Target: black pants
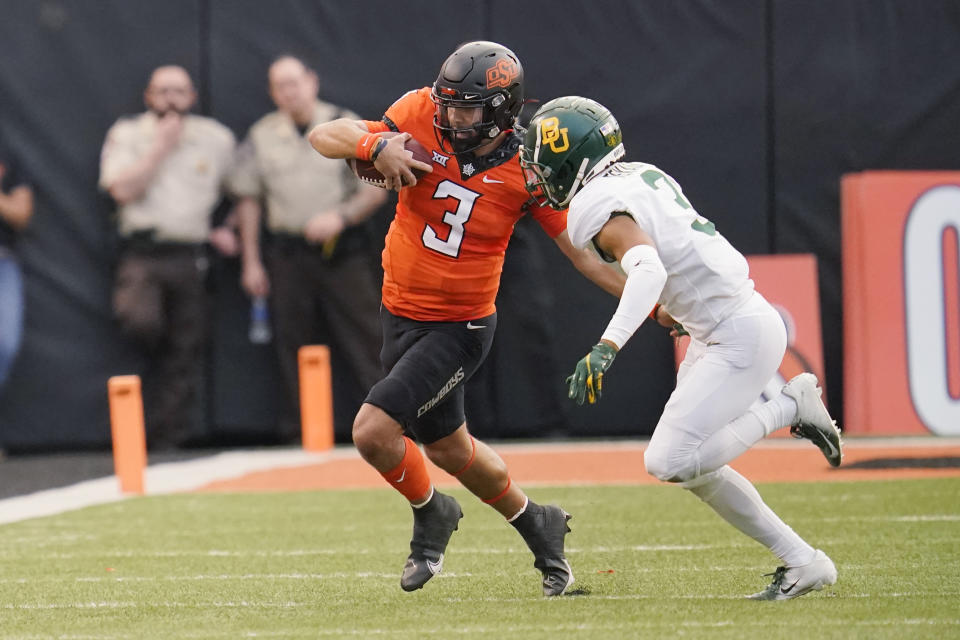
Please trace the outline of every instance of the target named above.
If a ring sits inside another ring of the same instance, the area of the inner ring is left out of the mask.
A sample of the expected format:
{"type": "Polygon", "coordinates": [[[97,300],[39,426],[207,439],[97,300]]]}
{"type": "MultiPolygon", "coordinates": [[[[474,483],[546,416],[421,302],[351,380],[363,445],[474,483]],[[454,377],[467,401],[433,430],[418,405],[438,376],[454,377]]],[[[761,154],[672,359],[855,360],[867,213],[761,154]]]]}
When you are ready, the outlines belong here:
{"type": "Polygon", "coordinates": [[[163,245],[150,249],[127,250],[121,256],[118,264],[113,295],[114,313],[124,333],[139,343],[148,357],[148,366],[143,378],[144,407],[148,446],[153,450],[174,448],[205,432],[202,407],[203,368],[208,322],[208,301],[205,286],[207,260],[200,245],[163,245]]]}
{"type": "Polygon", "coordinates": [[[497,326],[497,313],[467,322],[424,322],[394,315],[383,307],[380,314],[385,339],[380,361],[389,372],[368,394],[366,401],[382,409],[401,424],[407,434],[426,444],[432,443],[453,433],[465,422],[465,385],[483,361],[490,349],[497,326]]]}
{"type": "MultiPolygon", "coordinates": [[[[334,370],[333,375],[338,397],[349,397],[357,405],[380,377],[379,353],[381,342],[379,321],[380,289],[369,257],[363,252],[346,253],[329,260],[320,248],[312,246],[301,240],[275,240],[268,249],[267,262],[271,278],[271,307],[275,328],[275,341],[287,398],[279,426],[281,440],[292,441],[300,436],[298,354],[299,347],[310,344],[326,344],[330,346],[335,361],[345,363],[347,371],[334,370]]],[[[348,434],[354,410],[345,413],[334,406],[338,417],[337,432],[348,434]]]]}

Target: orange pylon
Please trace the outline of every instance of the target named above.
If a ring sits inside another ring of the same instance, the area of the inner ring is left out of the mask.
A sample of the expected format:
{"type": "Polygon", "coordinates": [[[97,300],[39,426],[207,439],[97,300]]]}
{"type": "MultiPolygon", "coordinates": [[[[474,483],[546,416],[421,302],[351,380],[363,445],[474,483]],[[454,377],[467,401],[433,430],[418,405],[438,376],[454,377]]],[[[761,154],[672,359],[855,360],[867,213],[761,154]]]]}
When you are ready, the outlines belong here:
{"type": "Polygon", "coordinates": [[[147,458],[143,408],[140,377],[135,375],[110,377],[108,381],[108,391],[115,472],[123,493],[144,494],[144,474],[147,458]]]}
{"type": "Polygon", "coordinates": [[[322,345],[308,345],[301,347],[298,351],[302,437],[304,449],[310,451],[324,451],[332,448],[334,444],[332,378],[329,347],[322,345]]]}

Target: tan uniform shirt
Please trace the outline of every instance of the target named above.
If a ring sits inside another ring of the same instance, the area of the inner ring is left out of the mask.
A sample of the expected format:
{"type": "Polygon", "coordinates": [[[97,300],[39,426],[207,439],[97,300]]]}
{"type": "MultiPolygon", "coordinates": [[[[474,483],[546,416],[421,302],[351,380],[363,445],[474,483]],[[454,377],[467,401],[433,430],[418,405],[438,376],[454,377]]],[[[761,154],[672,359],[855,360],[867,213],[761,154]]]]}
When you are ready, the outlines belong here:
{"type": "MultiPolygon", "coordinates": [[[[219,201],[222,183],[233,161],[235,138],[230,129],[210,118],[187,114],[179,143],[162,162],[142,198],[118,207],[119,234],[126,236],[138,231],[154,230],[154,238],[159,241],[200,243],[206,241],[211,227],[211,215],[219,201]]],[[[150,111],[136,116],[118,120],[108,132],[101,156],[100,187],[107,190],[118,175],[148,152],[154,144],[157,116],[150,111]]]]}
{"type": "MultiPolygon", "coordinates": [[[[237,197],[265,198],[267,211],[266,226],[273,232],[301,235],[306,222],[317,213],[333,209],[353,194],[359,183],[342,160],[325,158],[314,150],[305,136],[299,132],[290,116],[278,110],[264,116],[251,127],[247,137],[241,145],[228,184],[230,191],[237,197]]],[[[325,102],[318,101],[308,131],[315,126],[338,117],[359,119],[357,115],[325,102]]]]}

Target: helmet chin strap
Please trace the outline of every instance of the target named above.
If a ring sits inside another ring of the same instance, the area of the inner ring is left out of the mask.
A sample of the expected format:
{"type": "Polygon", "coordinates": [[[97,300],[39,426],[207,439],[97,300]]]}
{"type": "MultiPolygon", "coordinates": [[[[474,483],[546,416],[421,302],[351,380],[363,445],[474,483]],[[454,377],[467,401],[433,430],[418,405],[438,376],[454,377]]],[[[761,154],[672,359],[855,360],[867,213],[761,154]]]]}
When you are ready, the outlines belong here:
{"type": "Polygon", "coordinates": [[[534,149],[533,158],[533,163],[538,163],[541,145],[542,135],[541,131],[542,127],[542,121],[537,121],[536,137],[536,141],[534,149]]]}
{"type": "Polygon", "coordinates": [[[582,185],[589,159],[588,157],[584,157],[582,161],[577,174],[571,186],[570,192],[561,204],[561,206],[567,206],[582,185]]]}
{"type": "Polygon", "coordinates": [[[625,150],[622,143],[621,143],[601,159],[588,174],[585,169],[590,159],[585,157],[582,161],[576,177],[571,186],[571,190],[568,196],[561,204],[561,206],[567,206],[579,189],[585,184],[608,168],[624,156],[625,150]]]}
{"type": "Polygon", "coordinates": [[[601,173],[623,157],[625,153],[625,150],[622,143],[620,143],[597,163],[585,180],[587,182],[601,173]]]}

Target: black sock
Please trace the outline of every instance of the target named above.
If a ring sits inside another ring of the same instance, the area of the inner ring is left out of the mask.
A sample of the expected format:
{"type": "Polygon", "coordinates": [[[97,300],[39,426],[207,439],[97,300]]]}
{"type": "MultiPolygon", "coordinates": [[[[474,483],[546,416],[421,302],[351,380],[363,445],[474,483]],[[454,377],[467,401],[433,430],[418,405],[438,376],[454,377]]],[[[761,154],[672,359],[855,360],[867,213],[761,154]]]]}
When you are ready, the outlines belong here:
{"type": "Polygon", "coordinates": [[[540,523],[538,517],[544,508],[528,498],[527,508],[509,524],[516,528],[524,538],[536,531],[540,523]]]}

